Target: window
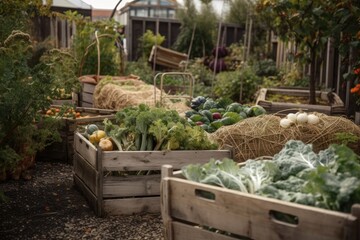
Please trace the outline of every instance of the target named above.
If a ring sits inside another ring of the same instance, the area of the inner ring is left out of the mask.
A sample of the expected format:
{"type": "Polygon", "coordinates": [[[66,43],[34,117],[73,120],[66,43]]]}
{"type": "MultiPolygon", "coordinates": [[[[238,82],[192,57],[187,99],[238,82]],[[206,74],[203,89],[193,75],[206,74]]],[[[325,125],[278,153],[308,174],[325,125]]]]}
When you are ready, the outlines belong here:
{"type": "Polygon", "coordinates": [[[136,16],[141,17],[148,17],[147,9],[145,8],[139,8],[137,9],[136,10],[136,16]]]}

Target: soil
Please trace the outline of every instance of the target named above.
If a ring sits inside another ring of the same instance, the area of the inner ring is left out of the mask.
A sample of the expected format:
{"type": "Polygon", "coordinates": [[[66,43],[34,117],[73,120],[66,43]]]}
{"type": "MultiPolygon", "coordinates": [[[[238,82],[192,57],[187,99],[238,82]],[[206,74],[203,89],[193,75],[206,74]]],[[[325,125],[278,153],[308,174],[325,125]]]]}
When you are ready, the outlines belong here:
{"type": "Polygon", "coordinates": [[[89,207],[85,199],[74,186],[73,181],[73,177],[72,166],[66,163],[52,162],[36,162],[29,180],[10,180],[0,183],[0,193],[4,192],[6,200],[0,200],[0,239],[110,239],[140,239],[163,240],[163,226],[160,214],[140,214],[125,216],[107,216],[103,218],[96,217],[93,211],[89,207]]]}

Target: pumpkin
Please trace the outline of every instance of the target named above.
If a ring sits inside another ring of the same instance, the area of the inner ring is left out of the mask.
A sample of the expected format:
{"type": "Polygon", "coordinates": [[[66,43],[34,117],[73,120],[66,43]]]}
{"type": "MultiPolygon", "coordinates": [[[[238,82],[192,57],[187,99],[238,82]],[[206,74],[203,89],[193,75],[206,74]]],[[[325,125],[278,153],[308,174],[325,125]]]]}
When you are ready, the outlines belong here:
{"type": "Polygon", "coordinates": [[[99,130],[95,131],[92,135],[95,135],[95,138],[96,142],[100,142],[101,139],[105,137],[106,137],[106,135],[105,131],[101,130],[99,130]]]}
{"type": "Polygon", "coordinates": [[[99,143],[99,147],[104,151],[111,151],[113,150],[113,146],[112,141],[108,138],[102,138],[99,143]]]}
{"type": "Polygon", "coordinates": [[[92,135],[95,131],[99,130],[98,126],[95,124],[88,124],[86,127],[86,132],[90,135],[92,135]]]}

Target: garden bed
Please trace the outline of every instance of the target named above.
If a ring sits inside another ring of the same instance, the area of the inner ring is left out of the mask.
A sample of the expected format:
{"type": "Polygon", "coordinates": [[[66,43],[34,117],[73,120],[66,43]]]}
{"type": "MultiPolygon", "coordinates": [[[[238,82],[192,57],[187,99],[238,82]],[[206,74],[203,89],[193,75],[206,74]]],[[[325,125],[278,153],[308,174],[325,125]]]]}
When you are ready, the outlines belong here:
{"type": "Polygon", "coordinates": [[[351,214],[342,213],[263,197],[208,185],[202,184],[184,179],[179,171],[174,173],[172,166],[167,165],[162,167],[161,198],[161,206],[162,216],[165,226],[165,238],[169,240],[192,239],[216,239],[220,240],[241,239],[254,239],[258,240],[269,239],[314,239],[323,240],[360,239],[360,204],[353,205],[351,214]],[[292,218],[296,222],[290,223],[277,217],[279,213],[292,218]]]}
{"type": "MultiPolygon", "coordinates": [[[[105,118],[110,119],[114,119],[116,111],[112,110],[104,109],[92,108],[80,107],[76,107],[75,111],[81,113],[81,118],[77,118],[75,119],[62,117],[60,120],[62,121],[61,126],[60,133],[62,141],[53,143],[47,147],[42,151],[37,153],[36,158],[38,160],[50,160],[63,162],[68,163],[73,163],[74,145],[74,133],[80,125],[84,125],[84,126],[90,123],[102,122],[105,118]]],[[[50,106],[55,108],[59,108],[62,106],[55,105],[50,106]]]]}
{"type": "Polygon", "coordinates": [[[89,142],[87,139],[77,132],[74,140],[75,144],[74,167],[74,183],[83,194],[92,208],[98,216],[130,214],[144,212],[156,213],[160,212],[160,183],[161,179],[160,172],[162,164],[172,164],[174,168],[179,169],[183,166],[193,163],[203,163],[208,162],[210,158],[221,159],[226,157],[231,158],[231,150],[202,150],[170,151],[102,151],[89,142]],[[141,174],[132,174],[135,172],[141,174]],[[112,172],[116,174],[108,174],[112,172]]]}
{"type": "Polygon", "coordinates": [[[316,97],[319,102],[325,102],[325,104],[310,104],[297,102],[293,100],[291,102],[290,97],[300,97],[299,101],[303,101],[303,99],[309,99],[309,90],[300,89],[274,88],[261,88],[255,103],[265,108],[268,113],[278,113],[284,115],[291,112],[296,112],[300,109],[306,111],[313,112],[317,112],[324,113],[328,115],[345,115],[345,106],[344,104],[337,94],[323,91],[316,91],[316,97]],[[286,96],[289,96],[287,100],[283,102],[270,101],[270,95],[274,95],[274,94],[286,96]],[[332,97],[329,100],[329,95],[332,97]]]}

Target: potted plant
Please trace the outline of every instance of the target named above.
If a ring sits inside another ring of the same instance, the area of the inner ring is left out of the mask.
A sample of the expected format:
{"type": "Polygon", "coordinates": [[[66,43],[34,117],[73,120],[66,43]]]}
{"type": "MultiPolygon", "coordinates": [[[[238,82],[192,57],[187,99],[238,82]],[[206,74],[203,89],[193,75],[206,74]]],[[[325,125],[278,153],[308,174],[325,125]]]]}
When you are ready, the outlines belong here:
{"type": "Polygon", "coordinates": [[[60,85],[56,74],[59,72],[59,67],[64,72],[70,70],[63,68],[62,60],[55,63],[53,58],[51,58],[52,52],[48,51],[36,61],[32,61],[35,55],[33,49],[33,44],[28,34],[20,31],[14,31],[2,42],[0,42],[0,53],[1,57],[0,66],[0,179],[5,179],[11,177],[17,179],[21,176],[25,177],[26,170],[34,164],[34,159],[36,152],[42,149],[48,144],[60,140],[60,136],[57,130],[60,122],[55,119],[42,117],[41,111],[49,107],[52,101],[62,93],[58,90],[63,87],[60,85]]]}

